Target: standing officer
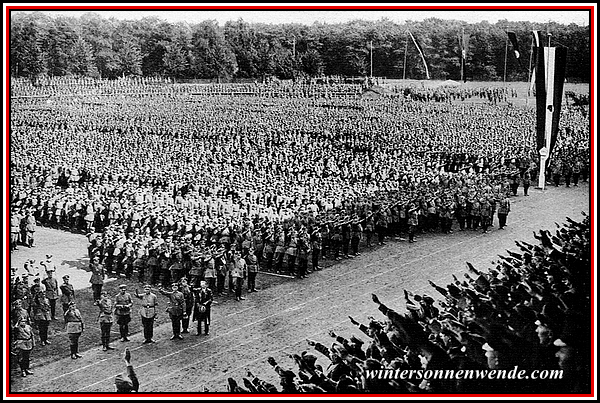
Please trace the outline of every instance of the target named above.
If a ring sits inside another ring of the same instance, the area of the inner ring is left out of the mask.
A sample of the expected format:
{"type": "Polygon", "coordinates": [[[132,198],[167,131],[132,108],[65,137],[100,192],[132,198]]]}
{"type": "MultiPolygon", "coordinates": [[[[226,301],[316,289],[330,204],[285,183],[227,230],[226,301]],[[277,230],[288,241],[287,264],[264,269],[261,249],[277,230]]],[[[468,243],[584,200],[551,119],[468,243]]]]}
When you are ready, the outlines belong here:
{"type": "Polygon", "coordinates": [[[111,299],[110,299],[106,290],[100,291],[100,298],[95,303],[99,308],[98,322],[99,322],[101,330],[101,340],[103,348],[103,351],[111,350],[115,349],[110,345],[110,332],[113,322],[113,303],[111,299]]]}
{"type": "Polygon", "coordinates": [[[173,340],[178,339],[184,339],[181,335],[181,322],[184,318],[186,309],[186,301],[183,293],[179,291],[179,286],[177,283],[173,283],[171,292],[160,289],[160,293],[169,297],[169,303],[166,311],[169,313],[172,325],[173,336],[169,339],[173,340]]]}
{"type": "Polygon", "coordinates": [[[154,343],[153,336],[153,329],[154,323],[157,313],[158,298],[155,294],[151,292],[151,286],[148,284],[144,286],[144,295],[139,295],[137,288],[135,294],[137,298],[142,300],[141,307],[139,311],[141,318],[143,327],[144,339],[144,344],[154,343]]]}
{"type": "Polygon", "coordinates": [[[75,297],[73,284],[69,284],[70,277],[66,274],[63,278],[63,284],[60,286],[61,296],[60,300],[62,305],[63,313],[67,312],[69,308],[69,304],[74,301],[75,297]]]}
{"type": "Polygon", "coordinates": [[[415,242],[414,238],[418,224],[418,207],[414,203],[410,203],[408,210],[408,225],[409,243],[414,243],[415,242]]]}
{"type": "Polygon", "coordinates": [[[503,194],[500,201],[498,209],[499,229],[503,229],[506,225],[507,217],[510,211],[510,202],[508,198],[503,194]]]}
{"type": "Polygon", "coordinates": [[[24,231],[25,237],[24,241],[26,245],[31,249],[34,245],[34,234],[36,230],[36,224],[37,226],[36,220],[31,210],[29,210],[24,220],[24,231]]]}
{"type": "Polygon", "coordinates": [[[51,318],[50,305],[49,300],[47,299],[43,290],[40,287],[35,294],[31,307],[32,316],[38,330],[42,346],[49,344],[48,337],[48,329],[51,318]]]}
{"type": "Polygon", "coordinates": [[[105,276],[105,272],[104,267],[100,262],[99,256],[93,256],[89,266],[92,273],[89,282],[91,283],[93,292],[93,297],[94,301],[98,301],[100,298],[104,280],[105,276]]]}
{"type": "Polygon", "coordinates": [[[321,233],[317,227],[312,233],[311,236],[312,261],[313,271],[320,270],[319,264],[319,260],[321,252],[322,246],[322,237],[321,233]]]}
{"type": "Polygon", "coordinates": [[[235,288],[236,301],[246,300],[242,295],[243,282],[246,275],[246,264],[245,260],[241,256],[240,250],[235,250],[233,258],[233,264],[231,272],[231,275],[233,279],[235,288]]]}
{"type": "Polygon", "coordinates": [[[254,249],[251,245],[245,258],[248,272],[248,292],[257,292],[255,286],[255,282],[258,270],[258,261],[257,257],[254,252],[254,249]]]}
{"type": "Polygon", "coordinates": [[[131,309],[133,302],[131,294],[126,291],[127,286],[124,283],[119,286],[121,292],[117,294],[115,298],[115,313],[119,327],[120,334],[122,343],[128,341],[129,331],[128,324],[131,320],[131,309]]]}
{"type": "Polygon", "coordinates": [[[13,209],[11,216],[11,236],[10,241],[11,245],[11,250],[18,250],[18,246],[20,235],[20,227],[21,221],[23,217],[21,216],[16,208],[13,209]]]}
{"type": "Polygon", "coordinates": [[[58,300],[59,290],[58,282],[53,275],[54,271],[50,270],[51,271],[46,271],[48,277],[41,281],[45,288],[45,295],[49,301],[52,320],[57,320],[56,313],[56,301],[58,300]]]}
{"type": "Polygon", "coordinates": [[[201,325],[203,321],[205,325],[205,334],[209,336],[210,317],[211,307],[213,300],[213,294],[211,289],[207,287],[206,281],[202,280],[200,283],[200,288],[193,288],[195,301],[193,315],[193,321],[197,321],[197,336],[201,335],[201,325]]]}
{"type": "Polygon", "coordinates": [[[189,333],[189,327],[190,315],[192,314],[193,304],[193,300],[194,296],[193,296],[191,287],[189,286],[186,278],[182,277],[179,281],[180,285],[179,289],[183,293],[186,303],[185,314],[182,320],[182,329],[183,327],[182,333],[189,333]]]}

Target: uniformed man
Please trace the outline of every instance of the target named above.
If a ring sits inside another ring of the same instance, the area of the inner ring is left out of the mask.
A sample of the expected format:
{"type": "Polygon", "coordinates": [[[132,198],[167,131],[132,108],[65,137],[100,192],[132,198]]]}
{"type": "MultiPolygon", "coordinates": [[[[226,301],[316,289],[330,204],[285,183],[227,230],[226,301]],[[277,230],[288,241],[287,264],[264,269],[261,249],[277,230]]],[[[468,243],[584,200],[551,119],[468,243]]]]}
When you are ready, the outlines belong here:
{"type": "Polygon", "coordinates": [[[257,292],[255,285],[256,278],[258,271],[258,260],[255,254],[254,249],[251,245],[245,258],[248,272],[248,292],[257,292]]]}
{"type": "Polygon", "coordinates": [[[179,284],[173,283],[171,292],[160,289],[160,293],[169,297],[169,303],[166,311],[169,313],[172,324],[172,328],[173,334],[170,340],[183,339],[181,335],[181,322],[185,315],[186,307],[186,301],[183,293],[179,291],[179,284]]]}
{"type": "Polygon", "coordinates": [[[98,322],[99,322],[101,330],[101,340],[103,348],[103,351],[111,350],[115,349],[110,345],[110,332],[113,322],[113,303],[111,299],[110,299],[106,290],[100,291],[100,298],[95,303],[99,308],[98,322]]]}
{"type": "Polygon", "coordinates": [[[194,301],[193,321],[197,321],[197,336],[201,335],[201,325],[204,321],[205,334],[209,336],[209,330],[211,319],[211,307],[213,300],[213,294],[211,289],[207,287],[207,282],[203,280],[200,283],[200,288],[193,288],[194,296],[194,301]]]}
{"type": "Polygon", "coordinates": [[[63,308],[63,313],[67,312],[69,308],[69,304],[75,300],[75,296],[74,289],[73,285],[69,283],[70,276],[66,275],[63,278],[63,283],[64,284],[60,285],[61,296],[60,300],[63,308]]]}
{"type": "Polygon", "coordinates": [[[194,296],[193,298],[192,288],[189,286],[186,278],[182,277],[179,281],[180,286],[179,289],[184,295],[185,300],[186,304],[185,314],[182,320],[182,329],[183,327],[182,333],[189,333],[189,326],[190,316],[192,313],[194,296]]]}
{"type": "Polygon", "coordinates": [[[44,293],[43,288],[38,288],[33,299],[31,309],[32,317],[38,330],[42,346],[49,344],[48,337],[48,329],[51,318],[50,304],[44,293]]]}
{"type": "Polygon", "coordinates": [[[49,301],[51,313],[52,320],[57,320],[56,313],[56,302],[59,297],[59,287],[58,282],[54,276],[54,271],[46,271],[47,277],[41,282],[45,287],[45,294],[49,301]]]}
{"type": "Polygon", "coordinates": [[[11,250],[18,250],[18,246],[20,235],[20,228],[22,217],[15,208],[11,215],[11,236],[10,241],[11,245],[11,250]]]}
{"type": "Polygon", "coordinates": [[[144,339],[144,344],[154,343],[153,334],[153,329],[154,323],[157,313],[158,298],[155,294],[151,292],[151,286],[148,284],[144,286],[144,294],[139,294],[137,288],[135,295],[137,298],[142,300],[139,312],[142,320],[144,339]]]}
{"type": "Polygon", "coordinates": [[[91,261],[89,267],[92,273],[89,281],[92,285],[93,297],[94,301],[99,301],[101,293],[105,276],[105,272],[104,267],[100,262],[99,256],[94,256],[91,261]]]}
{"type": "Polygon", "coordinates": [[[409,231],[408,229],[409,236],[409,240],[410,244],[415,242],[414,238],[415,234],[418,224],[418,216],[419,218],[418,207],[413,203],[412,202],[409,206],[408,211],[408,223],[409,231]]]}
{"type": "Polygon", "coordinates": [[[28,247],[31,248],[34,246],[34,234],[36,230],[37,223],[35,218],[31,210],[28,210],[25,218],[24,219],[24,227],[25,239],[23,240],[28,247]]]}
{"type": "Polygon", "coordinates": [[[231,271],[231,275],[234,281],[235,293],[237,302],[245,299],[242,295],[243,282],[246,277],[247,273],[247,269],[245,260],[241,256],[241,252],[235,249],[233,259],[233,266],[231,271]]]}
{"type": "Polygon", "coordinates": [[[127,286],[124,284],[119,285],[120,291],[114,299],[115,301],[114,310],[118,325],[122,342],[128,342],[129,331],[128,324],[131,320],[131,308],[133,304],[133,301],[130,293],[127,292],[127,286]]]}
{"type": "Polygon", "coordinates": [[[317,227],[311,234],[312,266],[313,271],[320,270],[322,269],[319,266],[319,259],[321,254],[322,244],[322,237],[321,233],[317,227]]]}
{"type": "Polygon", "coordinates": [[[503,194],[499,204],[498,211],[499,229],[503,229],[506,225],[507,217],[510,211],[510,202],[508,198],[504,195],[503,194]]]}

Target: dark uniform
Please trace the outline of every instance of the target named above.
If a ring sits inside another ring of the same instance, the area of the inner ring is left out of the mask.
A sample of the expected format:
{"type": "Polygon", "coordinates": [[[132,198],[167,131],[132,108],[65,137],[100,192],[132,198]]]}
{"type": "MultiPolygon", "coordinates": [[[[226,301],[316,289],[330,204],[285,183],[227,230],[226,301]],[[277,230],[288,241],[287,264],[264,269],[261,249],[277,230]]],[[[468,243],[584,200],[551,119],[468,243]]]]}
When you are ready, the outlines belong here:
{"type": "Polygon", "coordinates": [[[119,327],[120,334],[122,342],[128,341],[129,331],[128,324],[131,320],[131,309],[133,302],[131,294],[125,291],[125,286],[121,284],[121,292],[115,296],[115,313],[119,327]]]}
{"type": "Polygon", "coordinates": [[[181,322],[185,314],[186,308],[186,303],[185,298],[183,293],[178,290],[180,288],[176,283],[171,286],[173,291],[169,292],[169,291],[160,290],[160,293],[169,297],[169,302],[168,306],[166,310],[169,313],[172,324],[173,335],[170,340],[179,339],[184,339],[181,335],[181,322]]]}
{"type": "Polygon", "coordinates": [[[70,302],[74,301],[75,297],[73,284],[67,284],[69,277],[68,275],[63,277],[63,281],[65,281],[60,287],[61,292],[61,296],[60,300],[63,308],[63,313],[67,312],[70,302]]]}
{"type": "Polygon", "coordinates": [[[201,335],[201,325],[203,321],[205,325],[205,334],[208,335],[209,333],[209,328],[211,321],[211,307],[213,299],[213,294],[211,289],[206,287],[201,286],[207,283],[201,284],[200,288],[194,288],[193,292],[194,294],[194,300],[193,321],[197,321],[197,335],[201,335]]]}
{"type": "Polygon", "coordinates": [[[110,332],[113,322],[113,304],[111,299],[107,295],[106,291],[101,293],[100,299],[97,301],[97,305],[99,308],[98,323],[100,324],[101,334],[101,340],[103,348],[103,352],[114,348],[110,346],[110,332]]]}

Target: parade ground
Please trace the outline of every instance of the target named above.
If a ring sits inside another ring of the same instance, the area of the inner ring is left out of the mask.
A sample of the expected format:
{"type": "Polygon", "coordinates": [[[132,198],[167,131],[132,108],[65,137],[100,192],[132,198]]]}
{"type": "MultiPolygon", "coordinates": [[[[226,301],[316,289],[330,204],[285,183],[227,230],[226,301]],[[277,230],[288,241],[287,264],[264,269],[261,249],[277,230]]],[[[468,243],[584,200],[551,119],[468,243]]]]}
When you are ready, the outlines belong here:
{"type": "MultiPolygon", "coordinates": [[[[452,234],[424,233],[412,245],[404,240],[391,240],[384,245],[366,249],[357,257],[326,265],[323,271],[312,273],[304,280],[259,273],[257,281],[259,292],[245,295],[246,301],[236,302],[232,296],[217,298],[212,314],[211,335],[196,336],[195,322],[182,340],[170,340],[171,328],[164,298],[155,332],[156,344],[142,344],[141,325],[137,310],[139,300],[135,299],[131,327],[133,334],[128,343],[118,341],[118,325],[113,325],[111,342],[116,350],[103,352],[100,343],[100,330],[96,320],[98,309],[92,305],[88,271],[87,240],[85,236],[47,228],[38,228],[35,248],[21,247],[11,254],[10,265],[22,273],[26,259],[44,260],[49,253],[58,267],[57,278],[69,273],[86,325],[81,347],[83,358],[74,360],[69,357],[68,340],[61,320],[53,322],[50,329],[51,346],[35,346],[31,356],[31,368],[35,375],[22,378],[16,366],[11,367],[10,392],[20,394],[94,393],[115,392],[114,377],[124,371],[123,352],[126,346],[131,350],[133,364],[140,382],[140,393],[198,393],[207,389],[212,392],[226,392],[228,377],[241,381],[249,371],[274,384],[279,385],[279,379],[266,360],[271,355],[285,368],[295,369],[295,363],[288,355],[312,349],[305,340],[310,339],[329,345],[334,341],[328,334],[329,329],[347,338],[353,334],[366,341],[366,336],[349,321],[349,315],[362,323],[368,323],[368,316],[383,319],[370,296],[374,292],[384,304],[400,312],[405,312],[403,290],[431,295],[437,300],[443,298],[428,284],[429,279],[443,286],[453,281],[452,274],[462,281],[469,261],[480,271],[494,267],[499,255],[507,255],[507,250],[518,251],[514,241],[536,242],[533,232],[546,229],[552,232],[569,217],[579,222],[590,210],[590,183],[584,182],[572,188],[550,186],[545,190],[530,188],[530,195],[525,198],[520,187],[518,196],[511,198],[512,209],[505,229],[499,230],[496,216],[490,232],[484,234],[480,231],[459,231],[455,221],[452,234]]],[[[117,285],[127,281],[130,293],[142,288],[140,283],[122,279],[109,279],[104,286],[114,295],[117,285]]],[[[314,351],[322,367],[326,368],[328,359],[314,351]]]]}

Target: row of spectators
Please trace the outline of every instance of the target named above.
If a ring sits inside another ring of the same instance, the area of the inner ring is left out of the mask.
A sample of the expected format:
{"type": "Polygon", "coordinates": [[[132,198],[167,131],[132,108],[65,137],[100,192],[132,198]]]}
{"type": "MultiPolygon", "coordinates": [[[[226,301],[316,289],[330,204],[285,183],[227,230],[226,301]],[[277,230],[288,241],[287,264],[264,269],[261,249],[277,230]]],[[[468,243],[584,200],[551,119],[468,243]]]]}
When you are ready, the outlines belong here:
{"type": "Polygon", "coordinates": [[[545,229],[536,233],[537,245],[516,241],[518,252],[510,251],[488,270],[479,270],[467,263],[469,271],[446,286],[429,283],[443,299],[437,301],[429,295],[414,294],[405,290],[405,310],[388,306],[375,295],[371,298],[384,319],[371,318],[363,324],[349,315],[349,320],[362,335],[346,337],[329,332],[334,342],[308,340],[309,349],[277,361],[271,356],[268,361],[280,379],[280,387],[266,381],[273,377],[269,374],[249,374],[239,382],[232,378],[228,378],[228,391],[234,393],[348,393],[393,394],[416,393],[426,394],[479,393],[544,394],[591,393],[591,295],[591,229],[589,216],[585,216],[580,223],[569,219],[553,234],[545,229]],[[499,376],[477,378],[468,372],[496,370],[499,376]],[[525,371],[527,379],[509,378],[511,372],[525,371]],[[460,370],[467,376],[451,377],[460,370]],[[422,371],[420,376],[409,377],[411,369],[413,374],[422,371]],[[377,370],[388,370],[387,375],[379,374],[377,370]],[[442,376],[433,374],[440,369],[442,376]]]}

